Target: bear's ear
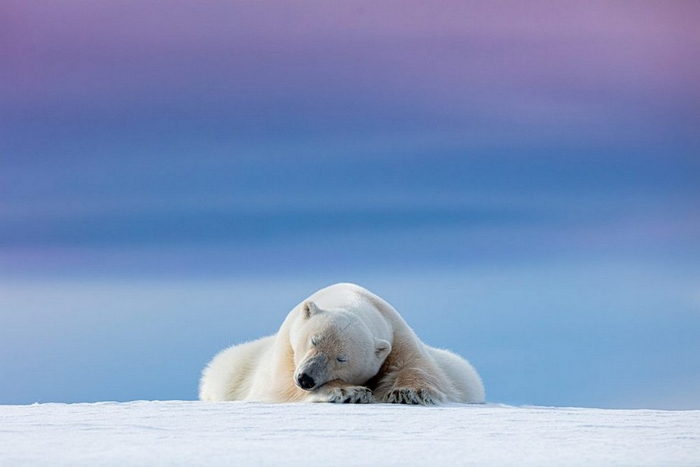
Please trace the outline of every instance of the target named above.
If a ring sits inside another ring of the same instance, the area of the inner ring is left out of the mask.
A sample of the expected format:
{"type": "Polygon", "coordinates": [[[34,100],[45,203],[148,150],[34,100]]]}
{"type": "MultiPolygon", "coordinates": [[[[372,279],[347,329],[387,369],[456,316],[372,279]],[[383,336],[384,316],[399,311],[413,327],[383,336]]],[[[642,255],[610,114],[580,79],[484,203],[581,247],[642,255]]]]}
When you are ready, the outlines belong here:
{"type": "Polygon", "coordinates": [[[383,360],[388,356],[391,351],[392,347],[388,341],[380,339],[375,339],[375,354],[378,359],[383,360]]]}
{"type": "Polygon", "coordinates": [[[307,301],[303,304],[302,308],[304,316],[307,319],[321,311],[316,304],[312,301],[307,301]]]}

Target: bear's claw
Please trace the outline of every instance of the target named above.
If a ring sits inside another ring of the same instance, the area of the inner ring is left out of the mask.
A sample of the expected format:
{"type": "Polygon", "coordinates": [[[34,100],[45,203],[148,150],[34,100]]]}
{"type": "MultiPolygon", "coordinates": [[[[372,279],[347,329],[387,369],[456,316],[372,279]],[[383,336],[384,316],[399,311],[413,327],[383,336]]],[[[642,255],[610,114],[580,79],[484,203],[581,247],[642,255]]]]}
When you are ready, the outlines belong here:
{"type": "Polygon", "coordinates": [[[421,405],[433,405],[439,402],[439,397],[431,389],[398,388],[390,391],[385,398],[387,403],[421,405]]]}
{"type": "Polygon", "coordinates": [[[354,386],[350,387],[339,387],[331,389],[329,396],[328,401],[334,403],[353,403],[357,404],[362,403],[373,403],[375,400],[372,392],[369,388],[358,386],[354,386]]]}

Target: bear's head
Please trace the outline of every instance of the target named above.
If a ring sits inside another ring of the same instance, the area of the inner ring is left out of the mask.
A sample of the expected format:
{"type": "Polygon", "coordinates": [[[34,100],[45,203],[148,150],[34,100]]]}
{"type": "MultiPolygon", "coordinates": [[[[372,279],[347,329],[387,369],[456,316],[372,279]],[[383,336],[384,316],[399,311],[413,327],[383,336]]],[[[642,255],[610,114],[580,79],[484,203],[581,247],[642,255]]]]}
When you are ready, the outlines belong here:
{"type": "Polygon", "coordinates": [[[391,350],[390,342],[375,337],[367,325],[354,314],[344,310],[322,310],[313,301],[308,301],[301,305],[301,321],[291,337],[290,341],[294,355],[295,370],[294,375],[295,384],[302,389],[312,391],[331,381],[339,380],[352,385],[363,385],[377,374],[391,350]]]}

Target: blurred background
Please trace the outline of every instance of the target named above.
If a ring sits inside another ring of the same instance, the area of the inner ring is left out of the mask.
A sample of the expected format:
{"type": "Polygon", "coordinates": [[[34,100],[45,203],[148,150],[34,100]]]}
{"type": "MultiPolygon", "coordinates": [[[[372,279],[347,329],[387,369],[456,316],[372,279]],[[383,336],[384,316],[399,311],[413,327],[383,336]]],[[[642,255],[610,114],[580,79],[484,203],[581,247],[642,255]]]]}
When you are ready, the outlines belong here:
{"type": "Polygon", "coordinates": [[[316,289],[345,280],[363,285],[392,303],[426,343],[451,349],[469,358],[483,376],[491,403],[681,409],[700,408],[700,39],[698,2],[598,2],[242,1],[5,1],[0,6],[0,404],[149,399],[195,399],[200,370],[216,352],[231,344],[274,333],[290,309],[316,289]]]}

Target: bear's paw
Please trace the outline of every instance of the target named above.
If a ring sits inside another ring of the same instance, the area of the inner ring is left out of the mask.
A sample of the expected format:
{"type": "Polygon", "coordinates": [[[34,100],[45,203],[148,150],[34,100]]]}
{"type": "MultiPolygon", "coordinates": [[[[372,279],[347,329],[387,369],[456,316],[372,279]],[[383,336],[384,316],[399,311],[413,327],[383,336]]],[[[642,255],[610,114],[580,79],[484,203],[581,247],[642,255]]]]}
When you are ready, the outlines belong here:
{"type": "Polygon", "coordinates": [[[387,403],[417,405],[434,405],[440,403],[443,398],[438,390],[426,388],[396,388],[386,393],[385,400],[387,403]]]}
{"type": "Polygon", "coordinates": [[[372,392],[369,388],[360,386],[347,386],[345,387],[333,387],[328,393],[328,397],[327,401],[333,403],[350,403],[361,404],[374,403],[375,399],[372,392]]]}

